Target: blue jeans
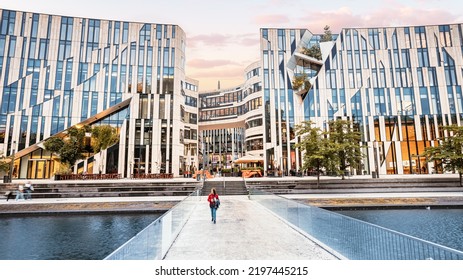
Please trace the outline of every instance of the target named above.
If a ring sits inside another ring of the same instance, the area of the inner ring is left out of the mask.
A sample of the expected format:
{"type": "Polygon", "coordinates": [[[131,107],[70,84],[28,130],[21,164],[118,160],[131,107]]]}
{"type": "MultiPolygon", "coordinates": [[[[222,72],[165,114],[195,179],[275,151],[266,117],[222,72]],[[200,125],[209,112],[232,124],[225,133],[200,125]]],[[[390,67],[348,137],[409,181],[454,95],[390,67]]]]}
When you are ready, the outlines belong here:
{"type": "Polygon", "coordinates": [[[210,207],[211,211],[211,216],[213,221],[216,222],[216,215],[217,209],[214,207],[210,207]]]}
{"type": "Polygon", "coordinates": [[[24,193],[19,191],[16,192],[16,196],[15,200],[19,200],[20,199],[24,200],[25,199],[24,197],[24,193]]]}

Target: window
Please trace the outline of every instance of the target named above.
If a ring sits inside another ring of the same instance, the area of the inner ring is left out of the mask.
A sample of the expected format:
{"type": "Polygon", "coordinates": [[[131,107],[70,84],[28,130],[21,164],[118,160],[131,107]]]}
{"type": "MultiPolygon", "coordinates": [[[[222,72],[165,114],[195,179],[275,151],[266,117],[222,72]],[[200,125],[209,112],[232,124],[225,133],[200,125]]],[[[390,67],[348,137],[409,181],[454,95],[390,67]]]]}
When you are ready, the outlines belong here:
{"type": "Polygon", "coordinates": [[[158,24],[156,26],[156,39],[162,39],[162,25],[158,24]]]}
{"type": "Polygon", "coordinates": [[[129,25],[129,23],[125,22],[123,24],[122,42],[124,44],[128,42],[129,25]]]}
{"type": "Polygon", "coordinates": [[[419,66],[420,67],[429,67],[429,62],[428,49],[426,48],[418,48],[417,51],[419,66]]]}
{"type": "Polygon", "coordinates": [[[15,20],[16,16],[16,12],[13,11],[3,10],[2,15],[2,19],[0,29],[0,34],[3,35],[13,35],[14,33],[15,20]]]}
{"type": "Polygon", "coordinates": [[[144,24],[140,31],[139,36],[140,47],[145,45],[145,41],[150,42],[151,40],[151,24],[144,24]]]}
{"type": "Polygon", "coordinates": [[[409,27],[405,27],[404,29],[405,41],[405,48],[411,49],[409,48],[411,48],[411,44],[410,29],[409,27]]]}
{"type": "Polygon", "coordinates": [[[120,36],[120,22],[115,22],[114,25],[114,33],[113,42],[116,46],[117,45],[119,44],[120,36]]]}
{"type": "Polygon", "coordinates": [[[379,33],[378,29],[370,29],[368,30],[369,36],[369,42],[370,46],[374,49],[380,49],[379,37],[379,33]]]}
{"type": "Polygon", "coordinates": [[[416,48],[426,48],[427,46],[427,42],[426,38],[425,27],[421,26],[419,27],[415,27],[415,40],[416,48]]]}
{"type": "Polygon", "coordinates": [[[262,37],[267,40],[268,40],[268,29],[262,29],[262,37]]]}
{"type": "Polygon", "coordinates": [[[439,25],[440,39],[440,44],[445,47],[451,47],[452,45],[450,29],[450,26],[448,25],[441,25],[440,27],[439,25]]]}

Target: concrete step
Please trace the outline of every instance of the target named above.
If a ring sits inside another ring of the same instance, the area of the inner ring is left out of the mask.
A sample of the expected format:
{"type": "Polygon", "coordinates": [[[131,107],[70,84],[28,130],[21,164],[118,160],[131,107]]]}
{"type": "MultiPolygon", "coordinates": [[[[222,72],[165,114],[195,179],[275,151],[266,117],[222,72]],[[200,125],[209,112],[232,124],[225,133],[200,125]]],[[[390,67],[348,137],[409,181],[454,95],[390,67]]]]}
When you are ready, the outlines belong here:
{"type": "Polygon", "coordinates": [[[246,186],[244,181],[229,181],[223,180],[225,181],[205,181],[203,186],[202,193],[204,195],[208,195],[213,187],[214,188],[215,188],[219,195],[246,195],[247,191],[246,186]]]}
{"type": "MultiPolygon", "coordinates": [[[[34,190],[32,193],[32,198],[69,198],[92,197],[117,197],[140,196],[187,196],[193,192],[196,188],[201,186],[201,183],[197,182],[192,183],[174,182],[167,184],[164,182],[157,183],[153,182],[145,184],[138,183],[126,184],[118,184],[113,182],[109,183],[87,184],[72,184],[66,185],[61,182],[57,184],[50,183],[44,184],[34,184],[34,190]]],[[[4,195],[8,191],[12,192],[14,196],[16,195],[17,185],[13,184],[0,184],[0,195],[4,195]]]]}
{"type": "Polygon", "coordinates": [[[322,179],[317,186],[317,181],[312,178],[307,180],[291,180],[289,177],[287,180],[259,181],[247,181],[247,186],[265,190],[278,194],[289,193],[332,193],[355,192],[379,192],[416,191],[420,192],[431,191],[452,191],[463,190],[459,185],[459,178],[423,178],[418,177],[402,179],[400,178],[382,179],[348,179],[344,180],[338,179],[322,179]]]}

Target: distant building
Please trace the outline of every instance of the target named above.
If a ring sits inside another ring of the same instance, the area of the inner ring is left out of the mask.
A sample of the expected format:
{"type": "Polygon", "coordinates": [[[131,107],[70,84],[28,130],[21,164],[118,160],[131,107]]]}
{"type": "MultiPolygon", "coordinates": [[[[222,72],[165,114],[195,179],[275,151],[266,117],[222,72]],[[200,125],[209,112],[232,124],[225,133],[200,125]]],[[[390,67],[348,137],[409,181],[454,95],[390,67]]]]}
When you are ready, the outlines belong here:
{"type": "Polygon", "coordinates": [[[215,171],[222,169],[230,169],[235,167],[234,161],[239,158],[249,153],[258,156],[263,156],[263,126],[262,119],[263,113],[260,68],[260,63],[256,62],[245,68],[245,81],[243,84],[231,89],[219,89],[215,91],[203,92],[199,94],[200,103],[199,108],[199,123],[200,137],[202,145],[202,157],[199,161],[202,168],[203,164],[208,170],[215,171]]]}

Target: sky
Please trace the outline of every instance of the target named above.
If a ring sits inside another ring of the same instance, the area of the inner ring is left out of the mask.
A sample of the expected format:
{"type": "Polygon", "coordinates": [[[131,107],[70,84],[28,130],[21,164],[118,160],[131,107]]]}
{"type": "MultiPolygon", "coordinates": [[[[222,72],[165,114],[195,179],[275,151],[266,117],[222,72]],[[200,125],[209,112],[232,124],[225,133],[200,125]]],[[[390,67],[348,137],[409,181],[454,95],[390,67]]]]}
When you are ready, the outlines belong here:
{"type": "Polygon", "coordinates": [[[245,68],[259,59],[259,28],[305,28],[314,33],[322,33],[324,26],[328,25],[334,34],[347,27],[378,27],[459,23],[463,23],[463,2],[459,0],[408,0],[404,1],[390,0],[381,1],[363,0],[340,0],[320,1],[298,0],[231,0],[227,1],[215,0],[128,0],[0,0],[0,8],[31,12],[91,18],[179,25],[185,32],[187,37],[186,64],[186,74],[191,78],[198,80],[200,91],[216,90],[219,80],[222,89],[236,87],[244,82],[245,68]]]}

